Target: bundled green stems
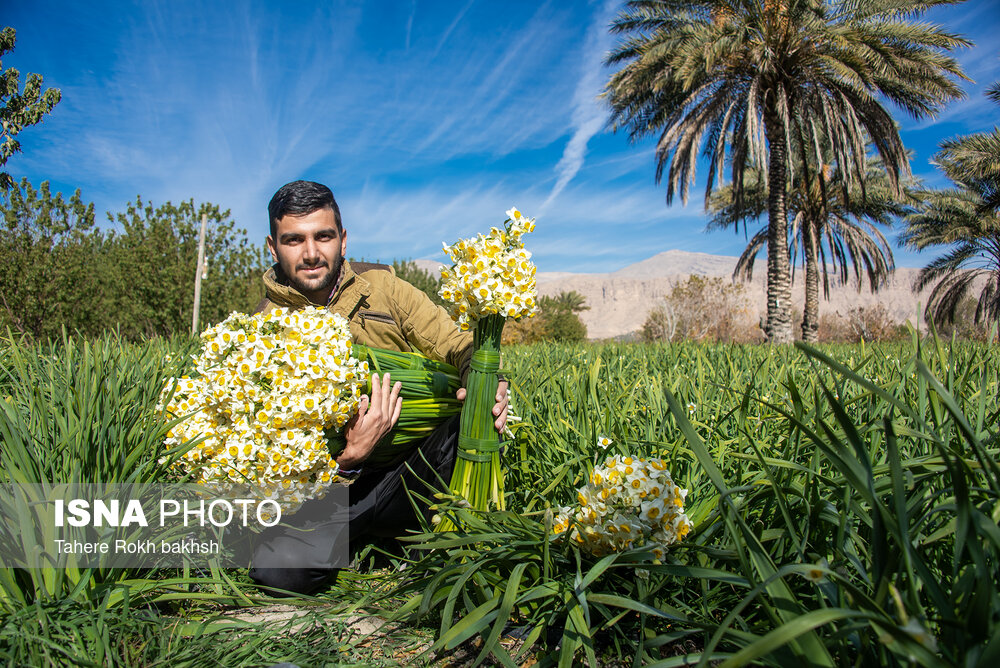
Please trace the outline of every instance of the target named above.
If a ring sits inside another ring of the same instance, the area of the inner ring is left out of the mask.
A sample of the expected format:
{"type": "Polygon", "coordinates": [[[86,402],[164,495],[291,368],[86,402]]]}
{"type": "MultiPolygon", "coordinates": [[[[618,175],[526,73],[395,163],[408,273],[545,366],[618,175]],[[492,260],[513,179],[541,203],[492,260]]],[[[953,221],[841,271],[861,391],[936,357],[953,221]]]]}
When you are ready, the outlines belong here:
{"type": "Polygon", "coordinates": [[[487,315],[477,322],[474,331],[473,355],[466,385],[467,393],[462,409],[459,440],[455,467],[450,486],[451,491],[465,498],[473,508],[484,510],[491,504],[500,509],[504,509],[503,477],[500,465],[500,441],[495,428],[496,419],[492,411],[496,401],[500,360],[500,341],[506,318],[501,315],[487,315]]]}
{"type": "MultiPolygon", "coordinates": [[[[422,440],[432,433],[442,422],[459,413],[460,405],[455,395],[460,383],[458,370],[449,364],[429,359],[418,353],[400,352],[354,344],[350,352],[354,358],[368,362],[370,372],[381,375],[389,372],[392,380],[402,383],[401,395],[403,403],[399,421],[391,432],[378,444],[366,462],[367,467],[379,468],[397,464],[422,440]]],[[[331,454],[335,459],[344,449],[346,441],[342,431],[332,428],[326,434],[331,454]]],[[[370,378],[364,392],[371,393],[370,378]]]]}

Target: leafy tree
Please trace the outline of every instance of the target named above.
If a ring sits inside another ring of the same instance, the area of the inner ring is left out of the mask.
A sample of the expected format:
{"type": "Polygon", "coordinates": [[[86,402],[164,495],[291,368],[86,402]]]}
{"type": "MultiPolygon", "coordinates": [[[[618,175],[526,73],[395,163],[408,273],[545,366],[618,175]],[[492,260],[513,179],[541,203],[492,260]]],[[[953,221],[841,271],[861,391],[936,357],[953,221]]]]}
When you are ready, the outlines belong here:
{"type": "Polygon", "coordinates": [[[877,98],[883,96],[916,117],[932,115],[946,102],[963,96],[954,79],[966,77],[947,51],[970,43],[935,26],[913,20],[933,5],[954,3],[936,0],[748,0],[737,4],[726,0],[632,0],[612,24],[612,31],[630,37],[609,56],[609,64],[624,64],[605,86],[614,129],[627,127],[633,140],[658,132],[656,182],[667,169],[667,204],[677,191],[685,202],[703,144],[711,169],[706,187],[706,203],[729,158],[735,201],[741,204],[744,194],[744,173],[749,165],[765,165],[768,185],[768,264],[766,333],[770,341],[781,344],[792,340],[786,180],[795,167],[788,154],[791,140],[815,151],[815,164],[823,164],[820,146],[828,146],[847,179],[860,183],[865,178],[866,138],[871,139],[894,186],[899,175],[910,173],[907,158],[895,121],[877,98]]]}
{"type": "Polygon", "coordinates": [[[96,226],[93,204],[85,204],[78,189],[67,201],[61,193],[52,194],[49,183],[43,181],[37,191],[25,178],[19,184],[4,191],[2,205],[4,227],[0,235],[0,325],[39,338],[59,337],[62,328],[87,334],[97,333],[105,327],[107,315],[112,306],[109,266],[105,257],[106,237],[96,226]]]}
{"type": "Polygon", "coordinates": [[[436,304],[443,306],[445,302],[438,293],[442,283],[441,277],[433,274],[429,271],[422,269],[412,261],[406,261],[394,260],[392,264],[397,276],[408,282],[422,291],[436,304]]]}
{"type": "Polygon", "coordinates": [[[209,215],[206,249],[207,268],[202,282],[201,323],[217,322],[234,310],[249,312],[263,294],[261,276],[267,264],[264,248],[250,245],[243,230],[235,230],[228,213],[211,204],[194,205],[192,200],[175,207],[171,202],[156,208],[138,198],[122,213],[107,216],[121,227],[106,233],[96,226],[93,204],[84,204],[79,190],[68,200],[60,193],[52,194],[46,181],[36,190],[24,179],[19,186],[5,191],[2,202],[3,226],[0,236],[0,325],[41,339],[58,337],[62,329],[90,336],[116,327],[128,338],[189,333],[190,329],[201,212],[209,215]]]}
{"type": "Polygon", "coordinates": [[[222,320],[233,310],[249,312],[263,295],[261,275],[271,263],[262,246],[251,246],[243,229],[236,229],[228,211],[210,203],[195,204],[192,199],[177,205],[168,202],[156,208],[139,197],[123,212],[107,217],[119,226],[111,240],[111,252],[116,270],[116,290],[120,296],[116,317],[124,333],[131,337],[182,334],[190,331],[201,219],[202,214],[208,214],[205,251],[206,269],[201,285],[200,318],[202,326],[222,320]]]}
{"type": "MultiPolygon", "coordinates": [[[[828,165],[804,165],[795,170],[788,182],[787,207],[791,218],[791,252],[794,257],[801,248],[805,273],[805,309],[802,321],[802,339],[814,343],[819,339],[819,286],[821,277],[824,297],[829,298],[829,275],[834,272],[844,284],[852,273],[860,292],[864,277],[873,293],[882,287],[895,267],[890,245],[877,226],[889,226],[894,218],[907,213],[881,164],[870,159],[864,187],[848,184],[841,169],[828,165]]],[[[758,169],[749,168],[744,175],[744,192],[742,207],[737,205],[731,185],[714,192],[709,202],[709,210],[715,212],[709,228],[739,227],[759,218],[767,212],[768,191],[766,181],[758,169]]],[[[749,281],[752,277],[755,258],[768,241],[768,229],[766,225],[752,237],[736,265],[733,276],[749,281]]]]}
{"type": "MultiPolygon", "coordinates": [[[[49,88],[42,92],[43,77],[32,72],[27,75],[23,91],[20,87],[20,72],[14,68],[2,69],[2,61],[0,61],[0,126],[0,167],[12,156],[22,150],[16,137],[24,128],[41,122],[44,115],[51,112],[54,107],[61,99],[61,92],[57,89],[49,88]]],[[[11,27],[5,27],[0,33],[0,58],[14,50],[16,39],[16,31],[11,27]]],[[[0,172],[0,188],[7,189],[14,186],[14,180],[5,172],[0,172]]]]}
{"type": "Polygon", "coordinates": [[[579,316],[579,313],[590,308],[585,303],[585,297],[575,291],[566,292],[564,291],[553,297],[543,296],[539,298],[539,306],[541,322],[543,326],[543,335],[545,339],[558,342],[578,342],[586,340],[587,330],[579,316]]]}
{"type": "Polygon", "coordinates": [[[745,342],[753,339],[748,322],[749,312],[743,285],[724,282],[722,278],[691,275],[688,279],[673,286],[670,293],[649,313],[639,336],[645,342],[690,340],[697,341],[745,342]]]}

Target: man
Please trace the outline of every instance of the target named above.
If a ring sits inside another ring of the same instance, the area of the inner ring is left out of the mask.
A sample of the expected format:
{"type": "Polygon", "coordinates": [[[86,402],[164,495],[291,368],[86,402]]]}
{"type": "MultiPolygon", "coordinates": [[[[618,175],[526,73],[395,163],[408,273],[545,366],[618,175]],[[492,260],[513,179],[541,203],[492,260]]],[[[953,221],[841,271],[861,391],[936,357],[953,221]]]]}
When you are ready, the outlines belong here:
{"type": "MultiPolygon", "coordinates": [[[[346,238],[338,206],[329,188],[316,182],[296,181],[279,188],[268,205],[270,234],[266,242],[275,264],[264,276],[266,299],[257,307],[258,312],[280,307],[296,309],[312,304],[347,317],[354,342],[406,352],[417,350],[427,356],[454,365],[465,376],[471,356],[472,335],[460,331],[446,313],[419,290],[397,277],[390,266],[345,262],[346,238]]],[[[372,394],[362,398],[358,414],[345,426],[346,448],[337,458],[342,477],[350,479],[348,512],[350,543],[355,546],[370,538],[397,536],[418,523],[405,489],[417,489],[420,481],[450,480],[457,448],[458,418],[446,421],[410,454],[386,467],[371,469],[363,465],[380,439],[392,429],[399,417],[402,402],[399,383],[392,384],[390,374],[372,375],[372,394]]],[[[321,587],[332,572],[325,565],[334,541],[343,541],[343,535],[326,535],[318,524],[312,532],[311,548],[303,549],[301,541],[280,534],[269,538],[262,548],[271,564],[286,557],[294,567],[251,568],[250,575],[258,584],[273,589],[309,594],[321,587]]],[[[507,383],[499,382],[493,412],[499,432],[506,423],[508,404],[507,383]]],[[[466,397],[464,388],[458,391],[458,399],[466,397]]]]}

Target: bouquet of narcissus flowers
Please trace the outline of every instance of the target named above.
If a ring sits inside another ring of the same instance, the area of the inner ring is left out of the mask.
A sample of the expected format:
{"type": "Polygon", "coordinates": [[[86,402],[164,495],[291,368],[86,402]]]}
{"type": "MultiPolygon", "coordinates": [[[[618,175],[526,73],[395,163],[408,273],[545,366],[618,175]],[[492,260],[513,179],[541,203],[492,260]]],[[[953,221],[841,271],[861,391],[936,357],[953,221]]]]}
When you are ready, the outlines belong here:
{"type": "Polygon", "coordinates": [[[319,308],[310,307],[295,312],[279,309],[253,316],[236,313],[201,334],[202,350],[194,359],[194,374],[167,381],[159,405],[168,418],[182,418],[168,433],[166,458],[196,439],[204,439],[175,460],[174,468],[200,482],[250,486],[260,497],[276,499],[286,513],[295,511],[305,500],[322,497],[337,475],[338,467],[328,444],[356,412],[369,383],[369,361],[382,367],[403,383],[404,411],[409,414],[395,434],[377,447],[374,459],[396,456],[401,445],[421,437],[438,422],[460,410],[453,396],[458,384],[457,369],[433,362],[417,354],[382,351],[352,344],[347,319],[319,308]],[[420,368],[413,372],[393,371],[411,366],[420,368]]]}
{"type": "Polygon", "coordinates": [[[597,556],[639,548],[651,549],[656,559],[661,559],[667,547],[681,540],[693,527],[684,512],[683,505],[687,491],[678,487],[673,481],[664,460],[614,456],[607,459],[602,466],[595,467],[588,484],[578,490],[577,505],[561,508],[552,529],[577,544],[583,550],[597,556]]]}
{"type": "MultiPolygon", "coordinates": [[[[443,284],[439,292],[457,326],[463,330],[473,329],[473,351],[467,383],[467,395],[463,406],[456,463],[450,487],[477,509],[485,509],[491,502],[500,508],[504,508],[502,475],[499,459],[500,442],[495,430],[493,413],[500,361],[500,342],[505,320],[533,316],[537,310],[537,295],[534,264],[530,260],[531,254],[523,248],[522,235],[534,230],[534,219],[525,217],[515,208],[508,210],[503,229],[492,228],[489,234],[461,240],[444,248],[454,262],[451,267],[442,269],[443,284]]],[[[438,524],[439,529],[451,528],[449,523],[438,524]]]]}
{"type": "Polygon", "coordinates": [[[464,239],[443,248],[454,263],[452,267],[441,271],[443,283],[438,294],[448,303],[451,317],[463,331],[469,329],[486,316],[495,315],[516,320],[534,315],[537,311],[536,267],[530,260],[532,254],[524,249],[521,238],[523,234],[534,231],[535,218],[525,218],[515,207],[506,212],[508,217],[503,230],[493,227],[488,235],[479,234],[475,239],[464,239]]]}

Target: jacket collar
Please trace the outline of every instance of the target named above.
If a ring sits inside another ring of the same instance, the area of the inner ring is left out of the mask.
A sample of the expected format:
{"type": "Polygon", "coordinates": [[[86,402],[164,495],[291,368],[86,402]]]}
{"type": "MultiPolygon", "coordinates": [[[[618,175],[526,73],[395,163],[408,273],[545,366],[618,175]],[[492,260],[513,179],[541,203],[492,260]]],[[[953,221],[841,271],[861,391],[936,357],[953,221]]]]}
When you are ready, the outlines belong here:
{"type": "MultiPolygon", "coordinates": [[[[349,261],[345,260],[342,265],[342,274],[340,283],[329,304],[332,311],[340,313],[348,317],[362,304],[371,293],[371,284],[353,270],[349,261]]],[[[263,276],[267,298],[279,307],[296,309],[311,305],[325,308],[327,305],[312,302],[303,294],[289,285],[287,277],[276,263],[263,276]]]]}

